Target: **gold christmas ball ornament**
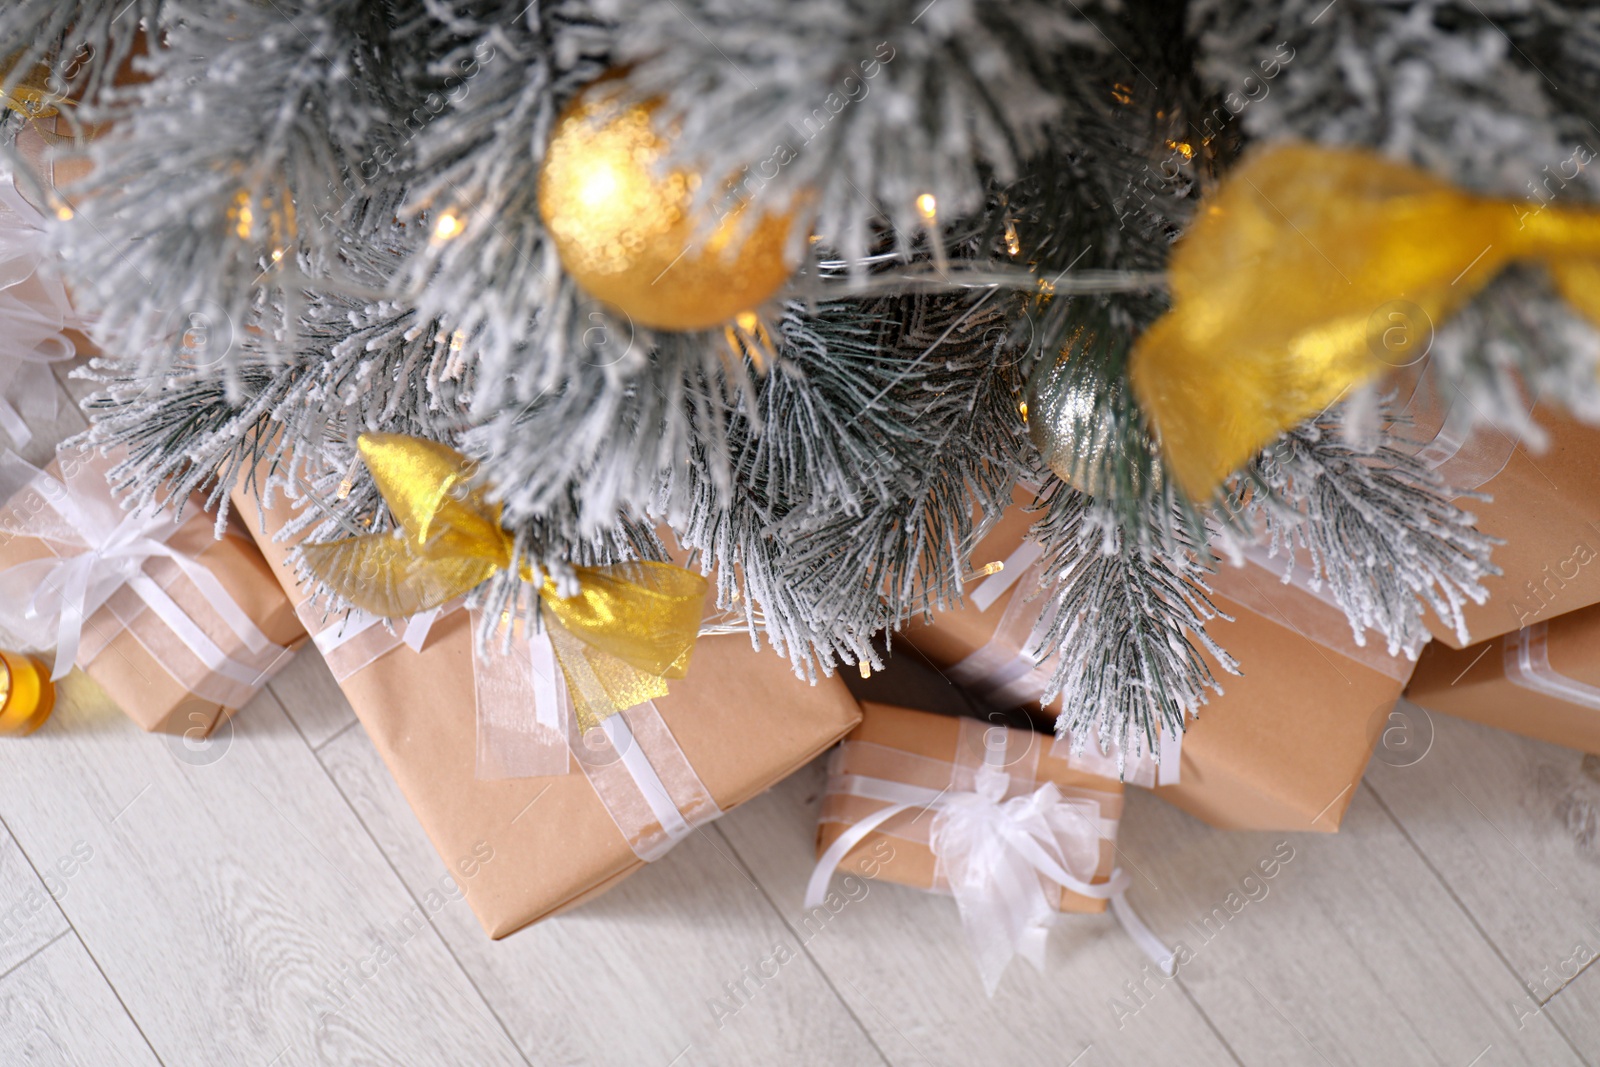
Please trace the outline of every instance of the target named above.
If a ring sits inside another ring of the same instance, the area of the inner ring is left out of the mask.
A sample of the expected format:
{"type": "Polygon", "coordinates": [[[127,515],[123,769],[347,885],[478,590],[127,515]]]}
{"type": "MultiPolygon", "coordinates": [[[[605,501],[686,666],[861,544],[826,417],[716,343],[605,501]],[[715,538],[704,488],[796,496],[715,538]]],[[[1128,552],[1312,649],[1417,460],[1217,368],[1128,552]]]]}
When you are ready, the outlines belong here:
{"type": "Polygon", "coordinates": [[[19,77],[15,70],[23,53],[19,52],[0,59],[0,106],[17,111],[32,119],[54,118],[59,112],[59,108],[66,98],[59,85],[52,77],[52,70],[48,61],[35,62],[19,77]]]}
{"type": "Polygon", "coordinates": [[[691,202],[702,177],[679,170],[662,174],[656,169],[668,146],[652,124],[653,103],[625,103],[614,80],[605,78],[576,97],[559,116],[539,179],[539,210],[566,270],[587,293],[629,315],[639,325],[668,330],[700,330],[722,325],[773,297],[793,272],[783,253],[793,220],[791,213],[766,213],[748,220],[742,203],[711,227],[703,216],[691,213],[691,202]]]}

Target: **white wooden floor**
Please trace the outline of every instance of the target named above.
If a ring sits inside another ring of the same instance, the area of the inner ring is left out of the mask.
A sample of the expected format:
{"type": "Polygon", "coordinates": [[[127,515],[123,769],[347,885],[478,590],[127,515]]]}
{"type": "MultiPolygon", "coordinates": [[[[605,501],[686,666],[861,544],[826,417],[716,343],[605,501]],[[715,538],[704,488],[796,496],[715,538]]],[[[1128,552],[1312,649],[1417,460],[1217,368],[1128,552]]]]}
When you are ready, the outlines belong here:
{"type": "Polygon", "coordinates": [[[799,924],[821,766],[810,766],[586,908],[492,944],[483,935],[318,658],[309,652],[204,747],[137,732],[81,674],[68,678],[60,711],[37,736],[0,743],[0,1064],[290,1065],[295,1064],[734,1064],[1361,1065],[1422,1064],[1452,1066],[1600,1064],[1600,872],[1600,760],[1414,710],[1412,743],[1380,751],[1338,836],[1218,833],[1145,794],[1132,796],[1123,831],[1124,864],[1137,873],[1131,899],[1158,932],[1195,953],[1176,980],[1161,981],[1108,917],[1076,917],[1056,930],[1045,975],[1016,964],[989,1001],[967,960],[952,901],[878,883],[817,931],[799,924]],[[1197,925],[1284,839],[1295,857],[1226,924],[1197,925]],[[793,957],[761,984],[744,979],[776,955],[793,957]],[[379,936],[400,949],[391,959],[376,952],[379,936]]]}

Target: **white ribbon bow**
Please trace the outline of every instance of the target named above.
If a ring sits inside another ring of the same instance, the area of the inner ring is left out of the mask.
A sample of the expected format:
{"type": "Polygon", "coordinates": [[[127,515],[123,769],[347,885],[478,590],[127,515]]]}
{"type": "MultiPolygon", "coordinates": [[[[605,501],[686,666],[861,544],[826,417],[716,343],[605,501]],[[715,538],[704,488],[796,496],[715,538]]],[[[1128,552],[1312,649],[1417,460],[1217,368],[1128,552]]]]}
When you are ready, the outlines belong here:
{"type": "Polygon", "coordinates": [[[59,410],[59,391],[48,364],[74,357],[76,346],[62,331],[77,320],[61,278],[41,267],[52,261],[43,216],[18,193],[11,175],[0,170],[0,426],[20,448],[33,438],[19,408],[52,419],[59,410]]]}
{"type": "Polygon", "coordinates": [[[1123,900],[1129,877],[1118,868],[1105,883],[1090,882],[1099,863],[1100,807],[1089,799],[1063,797],[1054,783],[1047,782],[1032,793],[1005,799],[1010,777],[1004,770],[986,766],[976,769],[973,792],[941,791],[858,775],[841,775],[828,790],[890,802],[888,806],[851,826],[820,857],[807,889],[805,908],[821,905],[833,872],[852,848],[878,827],[902,812],[924,807],[935,812],[930,829],[930,847],[958,905],[964,929],[987,993],[992,996],[1008,963],[1018,954],[1042,972],[1048,927],[1059,915],[1053,904],[1061,888],[1092,899],[1109,899],[1113,912],[1139,947],[1170,976],[1174,957],[1123,900]]]}
{"type": "Polygon", "coordinates": [[[1098,805],[1092,801],[1063,798],[1054,783],[1046,783],[1030,794],[1003,800],[1010,781],[1006,772],[983,766],[976,771],[975,792],[948,794],[931,823],[930,846],[954,896],[986,990],[991,996],[1012,956],[1019,955],[1042,971],[1048,928],[1057,913],[1050,900],[1062,888],[1093,898],[1105,899],[1126,887],[1126,875],[1118,869],[1109,883],[1095,885],[1071,872],[1093,873],[1099,862],[1098,805]]]}
{"type": "Polygon", "coordinates": [[[230,659],[156,581],[143,572],[144,563],[157,556],[171,560],[195,586],[227,625],[253,653],[265,650],[271,643],[208,569],[164,543],[178,527],[165,512],[123,512],[115,503],[98,467],[87,472],[80,456],[62,455],[65,483],[8,453],[0,455],[0,484],[20,481],[38,495],[38,506],[31,509],[26,495],[11,498],[4,531],[45,541],[65,554],[21,563],[0,572],[0,626],[37,648],[56,647],[53,679],[63,678],[77,659],[85,621],[124,585],[131,589],[212,670],[249,684],[256,678],[230,659]]]}

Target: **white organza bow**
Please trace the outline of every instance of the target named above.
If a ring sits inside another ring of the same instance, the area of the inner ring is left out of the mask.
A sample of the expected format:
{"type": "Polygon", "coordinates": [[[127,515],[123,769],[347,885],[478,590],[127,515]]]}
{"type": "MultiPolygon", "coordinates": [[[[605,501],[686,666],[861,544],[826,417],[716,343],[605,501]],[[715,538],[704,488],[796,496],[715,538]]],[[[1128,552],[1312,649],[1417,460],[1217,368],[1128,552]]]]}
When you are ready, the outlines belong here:
{"type": "Polygon", "coordinates": [[[964,929],[987,993],[992,996],[1008,963],[1018,954],[1042,971],[1048,928],[1059,915],[1053,903],[1062,888],[1089,898],[1109,900],[1115,915],[1142,951],[1170,974],[1173,956],[1124,901],[1128,876],[1117,868],[1106,882],[1094,883],[1104,831],[1098,803],[1086,798],[1064,797],[1054,783],[1047,782],[1033,792],[1006,799],[1011,779],[1004,770],[986,766],[975,769],[973,790],[937,790],[859,775],[842,775],[829,782],[829,791],[890,802],[886,807],[853,824],[820,856],[808,886],[805,907],[821,905],[834,870],[854,846],[897,814],[921,808],[935,812],[928,839],[939,873],[956,898],[964,929]]]}
{"type": "Polygon", "coordinates": [[[62,331],[77,320],[62,280],[46,266],[51,262],[43,216],[19,194],[10,175],[0,169],[0,426],[20,448],[33,439],[22,410],[53,420],[59,409],[59,391],[48,364],[74,357],[77,347],[62,331]]]}
{"type": "Polygon", "coordinates": [[[127,585],[213,670],[227,660],[207,635],[142,568],[154,556],[171,560],[196,587],[226,624],[254,653],[266,649],[271,643],[207,568],[164,543],[177,528],[169,513],[124,512],[111,496],[102,464],[81,453],[67,452],[60,457],[63,480],[40,471],[11,453],[0,454],[0,486],[14,490],[0,522],[0,533],[34,538],[47,544],[56,555],[20,563],[0,572],[0,628],[13,640],[34,650],[56,649],[53,678],[62,678],[76,661],[86,621],[119,589],[127,585]]]}
{"type": "Polygon", "coordinates": [[[1125,888],[1126,875],[1118,869],[1109,883],[1090,884],[1099,862],[1099,805],[1091,800],[1063,798],[1055,784],[1047,782],[1031,793],[1004,800],[1010,779],[1004,771],[985,767],[976,770],[975,792],[947,794],[933,819],[929,844],[958,904],[962,922],[987,991],[992,994],[1012,956],[1019,955],[1042,971],[1048,928],[1058,914],[1051,901],[1064,889],[1095,898],[1107,898],[1125,888]]]}

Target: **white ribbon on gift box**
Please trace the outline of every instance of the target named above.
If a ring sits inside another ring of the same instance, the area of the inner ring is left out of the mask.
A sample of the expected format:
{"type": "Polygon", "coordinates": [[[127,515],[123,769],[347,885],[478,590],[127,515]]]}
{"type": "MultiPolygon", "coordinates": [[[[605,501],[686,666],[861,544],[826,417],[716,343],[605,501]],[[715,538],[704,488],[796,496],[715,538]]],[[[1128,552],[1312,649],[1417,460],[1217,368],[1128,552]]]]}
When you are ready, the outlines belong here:
{"type": "MultiPolygon", "coordinates": [[[[886,803],[883,808],[854,822],[821,854],[808,883],[804,905],[808,910],[823,903],[833,874],[851,850],[898,815],[915,811],[935,813],[925,839],[936,860],[935,886],[954,894],[967,938],[987,993],[992,995],[1012,957],[1021,956],[1042,971],[1048,927],[1060,916],[1051,899],[1063,889],[1091,899],[1106,900],[1131,938],[1169,977],[1175,973],[1175,957],[1124,900],[1130,878],[1118,867],[1105,882],[1094,882],[1103,840],[1114,843],[1117,821],[1103,817],[1100,802],[1089,794],[1065,796],[1052,781],[1033,789],[1037,750],[1026,738],[1031,760],[1020,763],[1007,754],[1022,733],[963,719],[957,759],[982,744],[983,762],[978,766],[947,764],[951,783],[943,790],[844,771],[858,750],[893,765],[927,769],[935,761],[868,742],[846,741],[831,759],[827,797],[854,797],[886,803]]],[[[837,821],[825,807],[823,821],[837,821]]]]}
{"type": "Polygon", "coordinates": [[[1325,581],[1312,585],[1308,566],[1294,566],[1287,551],[1272,555],[1268,544],[1256,543],[1241,547],[1242,563],[1238,568],[1225,563],[1211,581],[1212,590],[1331,652],[1402,683],[1410,678],[1415,661],[1402,655],[1389,655],[1381,638],[1358,645],[1348,619],[1325,581]],[[1268,590],[1276,587],[1288,593],[1288,598],[1274,597],[1268,590]]]}
{"type": "Polygon", "coordinates": [[[143,635],[139,641],[193,692],[234,707],[238,694],[256,690],[288,656],[288,650],[272,644],[206,566],[165,544],[178,527],[169,513],[123,511],[113,498],[105,477],[105,464],[86,450],[59,453],[60,480],[8,452],[0,453],[0,488],[11,488],[0,529],[15,536],[35,538],[55,555],[14,565],[0,573],[0,626],[38,649],[56,648],[53,679],[60,679],[81,659],[86,666],[93,654],[81,651],[86,620],[105,605],[125,627],[142,608],[152,611],[181,644],[219,680],[215,698],[160,654],[143,635]],[[230,657],[145,569],[149,562],[165,559],[196,588],[209,606],[257,660],[248,664],[230,657]],[[133,609],[115,601],[126,590],[140,606],[133,609]]]}
{"type": "MultiPolygon", "coordinates": [[[[1431,358],[1415,367],[1411,393],[1405,398],[1404,415],[1418,436],[1426,435],[1424,443],[1407,446],[1431,470],[1435,471],[1447,485],[1463,491],[1476,490],[1496,477],[1510,461],[1518,442],[1514,437],[1492,426],[1477,426],[1482,414],[1455,386],[1445,380],[1439,365],[1431,358]]],[[[1530,389],[1524,395],[1527,416],[1530,420],[1536,397],[1530,389]]]]}
{"type": "Polygon", "coordinates": [[[1546,623],[1540,622],[1507,635],[1503,640],[1503,674],[1512,684],[1584,708],[1600,711],[1600,688],[1563,675],[1555,669],[1549,660],[1546,623]]]}
{"type": "MultiPolygon", "coordinates": [[[[473,641],[476,730],[476,777],[484,780],[566,775],[576,762],[634,853],[647,862],[657,859],[697,827],[723,814],[651,700],[604,719],[598,728],[580,731],[568,691],[546,632],[527,633],[525,621],[518,619],[502,634],[489,636],[486,648],[473,641]]],[[[421,653],[434,623],[464,608],[461,600],[393,625],[360,611],[343,616],[317,618],[305,603],[299,613],[339,683],[403,645],[421,653]]],[[[468,608],[475,633],[488,623],[482,612],[468,608]]]]}
{"type": "Polygon", "coordinates": [[[0,426],[18,448],[27,445],[34,435],[19,411],[25,410],[52,420],[59,411],[59,388],[48,365],[74,357],[77,347],[62,331],[77,320],[62,280],[45,268],[53,259],[48,249],[44,217],[18,193],[11,175],[0,171],[0,426]]]}
{"type": "MultiPolygon", "coordinates": [[[[526,778],[570,773],[570,725],[574,718],[569,694],[546,633],[525,637],[523,620],[514,620],[505,634],[490,637],[486,650],[475,639],[473,649],[477,744],[475,776],[482,779],[526,778]]],[[[342,616],[317,618],[307,601],[298,611],[335,679],[340,683],[402,644],[420,653],[435,623],[466,607],[460,599],[392,625],[387,620],[355,609],[342,616]]],[[[473,632],[481,632],[486,621],[479,610],[470,609],[473,632]]]]}

